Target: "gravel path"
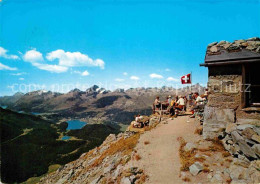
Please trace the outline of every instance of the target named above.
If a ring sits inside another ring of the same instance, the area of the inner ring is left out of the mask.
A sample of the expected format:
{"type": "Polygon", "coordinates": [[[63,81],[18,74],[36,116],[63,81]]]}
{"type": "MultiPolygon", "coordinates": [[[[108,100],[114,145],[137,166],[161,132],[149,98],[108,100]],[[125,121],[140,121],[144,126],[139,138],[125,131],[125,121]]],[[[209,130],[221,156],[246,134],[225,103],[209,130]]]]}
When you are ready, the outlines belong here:
{"type": "Polygon", "coordinates": [[[135,161],[135,164],[139,166],[140,168],[144,168],[145,172],[149,177],[147,183],[157,184],[161,183],[165,184],[178,183],[184,183],[179,177],[181,163],[180,162],[178,148],[179,150],[179,143],[177,140],[178,137],[183,137],[187,142],[196,140],[200,137],[194,134],[196,127],[193,119],[191,119],[187,116],[181,116],[171,120],[167,120],[167,124],[160,123],[157,127],[149,132],[142,134],[136,148],[137,152],[141,157],[140,161],[135,161]],[[144,144],[145,141],[149,141],[149,144],[144,144]]]}

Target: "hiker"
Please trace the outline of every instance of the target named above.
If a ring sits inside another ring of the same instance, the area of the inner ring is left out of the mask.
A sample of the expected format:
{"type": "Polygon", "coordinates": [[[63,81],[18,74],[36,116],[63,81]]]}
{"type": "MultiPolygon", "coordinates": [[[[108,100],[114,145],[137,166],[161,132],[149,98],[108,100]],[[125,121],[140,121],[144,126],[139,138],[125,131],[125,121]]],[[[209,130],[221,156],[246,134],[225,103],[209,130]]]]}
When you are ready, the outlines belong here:
{"type": "Polygon", "coordinates": [[[194,118],[195,118],[195,114],[194,111],[199,110],[204,108],[204,101],[205,99],[201,98],[203,97],[200,97],[198,92],[195,92],[194,95],[195,100],[196,98],[195,103],[195,107],[194,105],[192,109],[192,113],[193,115],[189,117],[194,118]]]}

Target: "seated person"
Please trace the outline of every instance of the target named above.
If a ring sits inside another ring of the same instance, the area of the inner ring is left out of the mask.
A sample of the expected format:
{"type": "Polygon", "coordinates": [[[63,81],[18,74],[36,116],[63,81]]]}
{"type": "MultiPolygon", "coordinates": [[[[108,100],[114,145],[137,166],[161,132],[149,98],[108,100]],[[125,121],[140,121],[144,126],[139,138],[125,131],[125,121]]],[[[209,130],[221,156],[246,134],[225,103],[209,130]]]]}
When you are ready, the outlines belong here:
{"type": "Polygon", "coordinates": [[[185,105],[185,101],[183,97],[184,96],[180,96],[180,97],[177,102],[177,105],[174,107],[179,110],[183,110],[185,105]]]}
{"type": "Polygon", "coordinates": [[[169,106],[168,110],[171,116],[175,115],[175,107],[177,103],[177,101],[176,101],[172,99],[171,98],[171,102],[169,106]]]}
{"type": "Polygon", "coordinates": [[[208,98],[209,93],[207,88],[206,87],[205,92],[202,96],[202,99],[203,97],[206,101],[208,98]]]}
{"type": "Polygon", "coordinates": [[[172,99],[172,98],[169,94],[168,99],[168,103],[170,106],[172,99]]]}
{"type": "Polygon", "coordinates": [[[132,121],[131,124],[132,127],[136,128],[140,128],[140,123],[135,121],[132,121]]]}
{"type": "Polygon", "coordinates": [[[195,104],[192,109],[192,111],[193,115],[189,117],[194,118],[195,116],[194,111],[201,109],[205,108],[204,107],[204,101],[205,99],[201,98],[203,97],[200,97],[198,92],[196,92],[195,94],[194,92],[194,97],[196,100],[195,99],[195,104]]]}
{"type": "Polygon", "coordinates": [[[144,125],[143,121],[142,123],[143,117],[144,116],[142,116],[139,114],[138,114],[135,119],[135,122],[137,122],[133,124],[137,125],[138,128],[142,128],[144,125]]]}

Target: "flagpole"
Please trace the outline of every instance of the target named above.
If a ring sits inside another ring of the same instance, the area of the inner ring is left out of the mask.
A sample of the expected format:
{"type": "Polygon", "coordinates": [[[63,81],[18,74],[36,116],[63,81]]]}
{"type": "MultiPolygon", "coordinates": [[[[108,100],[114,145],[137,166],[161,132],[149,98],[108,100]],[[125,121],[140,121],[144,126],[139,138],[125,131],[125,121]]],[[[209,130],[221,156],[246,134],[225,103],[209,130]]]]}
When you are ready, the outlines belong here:
{"type": "Polygon", "coordinates": [[[191,80],[191,93],[192,91],[192,70],[191,72],[191,76],[190,74],[191,80]]]}

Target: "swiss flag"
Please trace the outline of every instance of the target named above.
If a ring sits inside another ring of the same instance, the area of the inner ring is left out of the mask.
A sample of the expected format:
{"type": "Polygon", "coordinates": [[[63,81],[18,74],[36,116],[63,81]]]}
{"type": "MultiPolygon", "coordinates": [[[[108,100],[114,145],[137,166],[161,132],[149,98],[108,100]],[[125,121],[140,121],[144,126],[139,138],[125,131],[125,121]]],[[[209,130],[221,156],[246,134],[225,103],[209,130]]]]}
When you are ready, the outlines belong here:
{"type": "Polygon", "coordinates": [[[181,77],[181,83],[184,84],[191,84],[191,74],[188,74],[181,77]]]}

